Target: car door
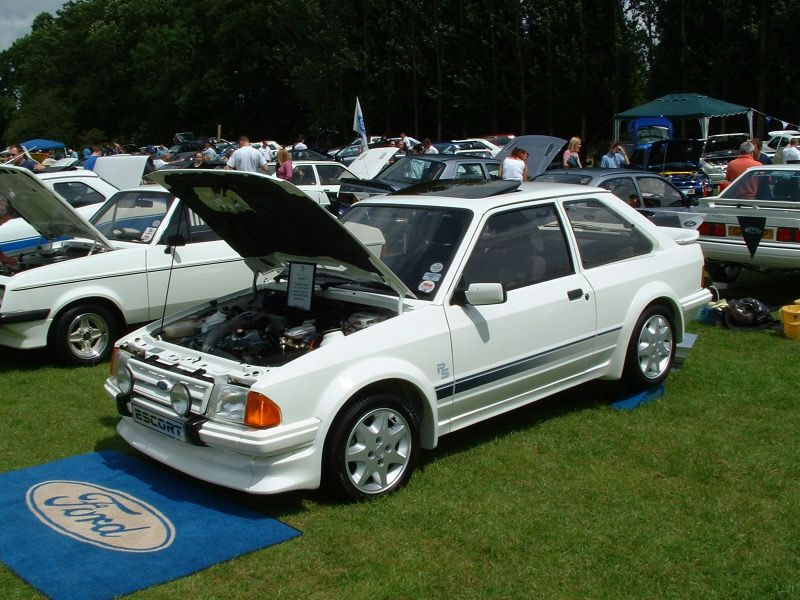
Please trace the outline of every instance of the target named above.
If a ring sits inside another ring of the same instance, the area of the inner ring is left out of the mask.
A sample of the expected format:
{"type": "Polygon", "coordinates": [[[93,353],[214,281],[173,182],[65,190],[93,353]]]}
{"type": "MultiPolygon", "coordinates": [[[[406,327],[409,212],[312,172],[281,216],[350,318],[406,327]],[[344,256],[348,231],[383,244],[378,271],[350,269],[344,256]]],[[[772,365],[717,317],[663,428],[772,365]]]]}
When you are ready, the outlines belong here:
{"type": "Polygon", "coordinates": [[[344,166],[335,163],[329,164],[317,164],[316,168],[319,185],[319,197],[318,202],[325,206],[330,205],[331,199],[335,200],[338,194],[341,177],[353,177],[354,175],[347,170],[344,166]]]}
{"type": "Polygon", "coordinates": [[[167,306],[166,314],[171,314],[209,300],[246,288],[251,285],[253,275],[240,256],[194,213],[177,201],[168,216],[169,221],[165,227],[159,231],[157,242],[147,246],[147,277],[150,306],[150,319],[162,318],[165,302],[167,306]],[[185,245],[169,246],[168,240],[177,233],[184,237],[185,245]]]}
{"type": "Polygon", "coordinates": [[[442,405],[452,431],[528,402],[545,393],[560,388],[591,371],[594,366],[595,308],[594,293],[585,277],[576,270],[561,218],[554,203],[496,212],[486,220],[460,276],[458,287],[461,291],[472,283],[502,282],[506,293],[506,301],[495,304],[476,306],[457,301],[460,291],[444,306],[452,338],[454,383],[450,406],[442,405]]]}

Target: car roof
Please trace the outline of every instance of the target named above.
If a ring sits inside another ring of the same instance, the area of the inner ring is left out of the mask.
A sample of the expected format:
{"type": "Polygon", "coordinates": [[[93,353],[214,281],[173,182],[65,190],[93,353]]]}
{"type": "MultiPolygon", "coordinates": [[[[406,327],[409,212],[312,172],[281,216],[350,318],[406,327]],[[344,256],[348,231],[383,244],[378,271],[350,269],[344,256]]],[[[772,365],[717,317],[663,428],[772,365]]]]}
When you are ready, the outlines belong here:
{"type": "Polygon", "coordinates": [[[61,169],[53,171],[40,171],[35,173],[41,180],[64,179],[68,178],[73,179],[77,177],[82,178],[99,178],[100,176],[94,171],[88,169],[71,167],[66,169],[61,169]]]}
{"type": "Polygon", "coordinates": [[[373,196],[359,202],[354,206],[369,205],[388,205],[419,206],[430,207],[434,205],[447,208],[465,208],[478,213],[483,213],[495,208],[530,201],[543,201],[575,195],[584,195],[588,192],[611,194],[608,190],[591,186],[555,183],[524,182],[519,184],[519,190],[478,198],[455,197],[437,196],[433,201],[430,196],[422,195],[408,195],[401,192],[395,195],[381,195],[373,196]]]}
{"type": "Polygon", "coordinates": [[[655,173],[639,169],[627,168],[593,168],[583,167],[585,168],[555,169],[548,169],[536,177],[543,177],[549,174],[574,174],[577,176],[591,176],[593,177],[607,175],[629,175],[652,176],[658,176],[655,173]]]}

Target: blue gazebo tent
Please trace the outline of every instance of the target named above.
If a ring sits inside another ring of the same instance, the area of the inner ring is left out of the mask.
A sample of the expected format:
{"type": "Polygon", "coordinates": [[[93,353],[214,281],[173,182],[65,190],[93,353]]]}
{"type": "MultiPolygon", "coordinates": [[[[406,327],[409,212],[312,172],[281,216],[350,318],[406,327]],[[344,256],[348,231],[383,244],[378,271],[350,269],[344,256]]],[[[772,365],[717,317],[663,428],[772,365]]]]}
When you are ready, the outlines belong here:
{"type": "Polygon", "coordinates": [[[28,152],[53,150],[65,148],[65,144],[62,142],[51,140],[38,138],[22,142],[21,144],[28,152]]]}
{"type": "Polygon", "coordinates": [[[614,139],[619,139],[620,121],[644,117],[662,117],[678,119],[698,119],[703,139],[708,138],[708,127],[710,118],[743,114],[747,115],[750,137],[753,132],[752,122],[753,118],[753,109],[745,106],[730,103],[694,93],[677,93],[666,95],[639,106],[614,115],[614,139]]]}

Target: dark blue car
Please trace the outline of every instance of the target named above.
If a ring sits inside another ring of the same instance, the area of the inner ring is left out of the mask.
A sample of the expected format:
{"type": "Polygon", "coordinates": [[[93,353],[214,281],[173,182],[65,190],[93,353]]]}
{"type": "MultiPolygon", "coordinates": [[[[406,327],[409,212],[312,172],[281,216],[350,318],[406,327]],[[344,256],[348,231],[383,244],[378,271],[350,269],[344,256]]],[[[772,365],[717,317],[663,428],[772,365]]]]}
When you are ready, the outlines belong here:
{"type": "Polygon", "coordinates": [[[659,174],[667,179],[690,199],[708,196],[712,194],[712,186],[710,178],[701,168],[700,159],[703,148],[703,141],[699,140],[665,140],[654,142],[650,147],[637,149],[632,156],[630,167],[659,174]]]}

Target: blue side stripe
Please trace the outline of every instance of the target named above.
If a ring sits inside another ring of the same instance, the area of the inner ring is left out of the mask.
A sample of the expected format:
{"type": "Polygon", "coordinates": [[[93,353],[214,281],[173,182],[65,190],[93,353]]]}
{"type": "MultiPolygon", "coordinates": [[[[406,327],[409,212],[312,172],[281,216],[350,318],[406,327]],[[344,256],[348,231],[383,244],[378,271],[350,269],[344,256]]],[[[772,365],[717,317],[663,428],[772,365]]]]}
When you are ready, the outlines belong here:
{"type": "Polygon", "coordinates": [[[535,368],[560,359],[571,349],[580,344],[621,331],[621,326],[561,346],[520,359],[511,362],[455,381],[436,388],[437,399],[441,400],[451,395],[464,392],[535,368]]]}
{"type": "Polygon", "coordinates": [[[55,241],[64,241],[62,240],[70,239],[69,236],[62,236],[49,241],[43,237],[34,237],[17,240],[0,244],[0,251],[4,252],[8,252],[26,248],[30,248],[55,241]]]}

